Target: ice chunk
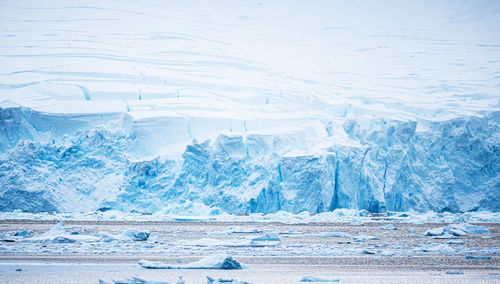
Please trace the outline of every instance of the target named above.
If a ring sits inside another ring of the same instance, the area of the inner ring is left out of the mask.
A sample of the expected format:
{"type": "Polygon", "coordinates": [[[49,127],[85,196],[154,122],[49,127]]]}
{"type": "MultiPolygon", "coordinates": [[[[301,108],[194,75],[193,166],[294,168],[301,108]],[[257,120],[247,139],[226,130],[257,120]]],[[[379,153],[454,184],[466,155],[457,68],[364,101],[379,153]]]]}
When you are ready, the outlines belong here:
{"type": "Polygon", "coordinates": [[[464,257],[468,260],[486,260],[491,259],[491,256],[479,256],[467,255],[464,257]]]}
{"type": "Polygon", "coordinates": [[[124,239],[128,239],[134,241],[145,241],[149,238],[150,234],[150,232],[148,231],[140,231],[136,229],[129,229],[121,233],[121,238],[124,239]]]}
{"type": "Polygon", "coordinates": [[[354,236],[354,241],[357,242],[362,242],[374,240],[378,240],[379,238],[375,236],[363,235],[359,235],[355,237],[354,236]]]}
{"type": "Polygon", "coordinates": [[[397,228],[392,224],[387,224],[389,225],[379,227],[378,229],[381,230],[397,230],[397,228]]]}
{"type": "Polygon", "coordinates": [[[324,233],[319,233],[318,235],[321,237],[340,237],[345,238],[352,237],[349,234],[341,232],[326,232],[324,233]]]}
{"type": "Polygon", "coordinates": [[[267,233],[259,237],[253,238],[252,237],[252,241],[281,241],[280,237],[275,233],[267,233]]]}
{"type": "Polygon", "coordinates": [[[183,276],[179,276],[177,282],[176,280],[176,284],[185,284],[185,279],[184,281],[183,276]]]}
{"type": "Polygon", "coordinates": [[[450,235],[462,237],[460,236],[467,236],[468,233],[490,233],[490,232],[486,227],[482,226],[466,224],[452,224],[445,227],[440,228],[436,228],[426,231],[425,235],[428,236],[439,236],[447,234],[450,235]]]}
{"type": "Polygon", "coordinates": [[[247,239],[219,239],[205,238],[201,238],[203,239],[199,239],[187,241],[183,242],[183,243],[187,245],[198,246],[218,246],[233,247],[252,246],[252,241],[247,239]]]}
{"type": "Polygon", "coordinates": [[[225,254],[213,254],[215,255],[208,256],[196,262],[191,263],[186,265],[186,268],[209,268],[229,270],[236,269],[242,269],[241,264],[232,258],[232,257],[225,254]]]}
{"type": "Polygon", "coordinates": [[[136,229],[128,229],[123,232],[119,234],[115,235],[111,233],[103,232],[99,232],[98,235],[102,237],[102,240],[106,242],[110,242],[115,240],[124,241],[146,241],[149,237],[151,232],[147,231],[140,231],[136,229]]]}
{"type": "Polygon", "coordinates": [[[226,233],[233,233],[237,234],[244,233],[262,233],[262,230],[255,228],[237,227],[231,227],[226,230],[226,233]]]}
{"type": "Polygon", "coordinates": [[[492,233],[486,227],[478,225],[464,224],[459,224],[454,227],[467,233],[481,234],[484,233],[492,233]]]}
{"type": "Polygon", "coordinates": [[[325,233],[309,234],[302,235],[305,237],[322,237],[326,238],[331,237],[335,237],[348,238],[352,236],[348,234],[343,232],[323,232],[325,233]]]}
{"type": "Polygon", "coordinates": [[[449,234],[453,235],[454,236],[467,236],[467,233],[460,229],[453,227],[449,227],[446,229],[446,233],[449,234]]]}
{"type": "Polygon", "coordinates": [[[340,282],[340,280],[338,279],[326,279],[313,276],[303,276],[300,282],[340,282]]]}
{"type": "Polygon", "coordinates": [[[445,232],[445,228],[436,228],[428,230],[425,233],[426,236],[439,236],[444,234],[445,232]]]}
{"type": "Polygon", "coordinates": [[[444,234],[433,237],[433,239],[454,239],[457,237],[453,235],[448,232],[445,232],[444,234]]]}
{"type": "Polygon", "coordinates": [[[24,230],[17,232],[13,235],[16,236],[28,236],[32,234],[34,232],[31,230],[24,230]]]}
{"type": "Polygon", "coordinates": [[[219,279],[212,278],[208,276],[207,277],[207,284],[221,284],[225,283],[240,284],[250,284],[249,282],[234,280],[236,279],[227,279],[217,278],[219,279]]]}
{"type": "Polygon", "coordinates": [[[140,266],[149,269],[181,269],[182,267],[178,265],[171,265],[161,262],[151,261],[145,260],[141,260],[138,262],[140,266]]]}
{"type": "Polygon", "coordinates": [[[455,245],[459,244],[463,244],[466,242],[463,240],[451,240],[446,243],[448,244],[455,245]]]}
{"type": "Polygon", "coordinates": [[[422,252],[423,251],[425,252],[440,253],[454,253],[455,251],[455,250],[446,244],[439,244],[437,245],[433,245],[423,248],[422,252]]]}
{"type": "Polygon", "coordinates": [[[114,280],[111,282],[107,282],[103,280],[99,279],[99,284],[167,284],[170,282],[158,281],[150,281],[146,280],[136,277],[129,277],[131,278],[127,278],[118,280],[114,280]]]}
{"type": "Polygon", "coordinates": [[[38,236],[30,238],[24,239],[24,241],[29,242],[55,243],[64,243],[85,242],[97,242],[101,240],[101,238],[96,236],[84,235],[78,235],[67,233],[64,228],[64,221],[62,221],[57,224],[50,230],[38,236]]]}
{"type": "Polygon", "coordinates": [[[242,269],[242,265],[231,257],[225,254],[215,254],[206,257],[194,262],[186,264],[181,265],[177,264],[168,264],[160,262],[155,262],[144,260],[139,260],[139,266],[150,269],[220,269],[227,270],[238,269],[242,269]]]}
{"type": "Polygon", "coordinates": [[[454,275],[459,274],[464,274],[463,271],[459,270],[449,270],[445,272],[447,273],[445,274],[453,274],[451,275],[456,274],[454,275]]]}

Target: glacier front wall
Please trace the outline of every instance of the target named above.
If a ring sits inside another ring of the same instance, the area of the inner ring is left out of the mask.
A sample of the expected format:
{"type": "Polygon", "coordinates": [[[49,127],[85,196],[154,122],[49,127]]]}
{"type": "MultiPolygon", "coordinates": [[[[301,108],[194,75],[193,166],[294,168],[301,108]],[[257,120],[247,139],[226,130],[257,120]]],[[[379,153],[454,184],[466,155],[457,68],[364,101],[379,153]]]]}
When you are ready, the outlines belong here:
{"type": "Polygon", "coordinates": [[[218,134],[215,139],[202,142],[194,141],[186,147],[183,153],[175,156],[161,155],[138,159],[133,152],[148,146],[143,138],[144,130],[138,129],[130,118],[123,114],[92,115],[72,117],[61,117],[37,112],[24,108],[2,108],[0,114],[0,211],[21,210],[31,212],[79,212],[95,210],[116,209],[129,212],[155,212],[169,205],[199,202],[231,213],[274,212],[281,210],[297,213],[305,210],[312,213],[330,211],[337,208],[365,209],[372,212],[426,210],[459,212],[479,210],[500,211],[500,111],[481,117],[463,117],[429,124],[423,131],[417,131],[417,122],[376,119],[367,120],[346,119],[341,129],[352,143],[337,143],[333,140],[319,151],[303,154],[283,153],[282,148],[299,143],[305,134],[279,135],[243,133],[239,135],[218,134]],[[56,129],[65,129],[64,133],[57,133],[56,129]]]}

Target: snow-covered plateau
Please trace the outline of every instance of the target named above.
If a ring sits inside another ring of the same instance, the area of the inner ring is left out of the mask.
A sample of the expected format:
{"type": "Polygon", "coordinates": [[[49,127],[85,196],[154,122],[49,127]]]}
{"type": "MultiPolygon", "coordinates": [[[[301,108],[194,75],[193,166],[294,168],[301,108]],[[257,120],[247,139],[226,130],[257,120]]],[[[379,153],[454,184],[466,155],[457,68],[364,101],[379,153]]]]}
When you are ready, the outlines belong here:
{"type": "Polygon", "coordinates": [[[394,211],[439,212],[500,211],[500,1],[201,1],[54,1],[1,1],[0,16],[0,212],[47,212],[72,213],[96,211],[190,215],[217,215],[225,213],[321,213],[345,208],[380,213],[394,211]]]}

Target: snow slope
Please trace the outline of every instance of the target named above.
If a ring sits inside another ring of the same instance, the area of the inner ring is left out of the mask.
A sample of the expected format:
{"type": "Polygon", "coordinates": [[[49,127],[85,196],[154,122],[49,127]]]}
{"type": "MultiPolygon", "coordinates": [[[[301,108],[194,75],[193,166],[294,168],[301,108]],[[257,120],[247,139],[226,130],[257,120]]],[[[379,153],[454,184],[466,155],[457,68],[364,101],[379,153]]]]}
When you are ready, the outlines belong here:
{"type": "Polygon", "coordinates": [[[451,211],[500,210],[500,35],[500,3],[493,1],[348,1],[316,1],[312,3],[283,1],[140,2],[90,1],[83,3],[68,1],[3,2],[0,11],[0,171],[0,210],[79,212],[100,209],[147,212],[204,204],[207,213],[221,210],[233,213],[272,212],[324,212],[339,208],[365,209],[374,212],[418,210],[451,211]]]}

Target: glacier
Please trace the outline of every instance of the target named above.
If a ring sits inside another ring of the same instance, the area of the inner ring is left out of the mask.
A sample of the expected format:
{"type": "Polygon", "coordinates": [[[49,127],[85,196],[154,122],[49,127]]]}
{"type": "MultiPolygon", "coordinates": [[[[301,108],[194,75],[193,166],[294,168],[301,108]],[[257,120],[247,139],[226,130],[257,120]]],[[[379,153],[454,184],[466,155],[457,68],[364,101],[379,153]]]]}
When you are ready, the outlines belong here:
{"type": "Polygon", "coordinates": [[[300,212],[319,213],[345,208],[380,213],[392,211],[445,212],[500,211],[500,72],[500,6],[498,2],[434,1],[369,2],[350,3],[319,1],[317,6],[293,1],[258,1],[195,3],[128,2],[123,6],[113,1],[80,4],[56,0],[43,3],[4,3],[0,16],[2,20],[0,56],[5,64],[0,65],[0,212],[77,212],[118,210],[132,213],[179,212],[179,208],[199,214],[300,212]]]}
{"type": "MultiPolygon", "coordinates": [[[[47,139],[39,138],[46,134],[43,127],[52,115],[37,114],[30,109],[8,108],[2,110],[3,120],[2,139],[12,146],[0,156],[1,211],[10,211],[18,209],[29,212],[81,212],[87,210],[117,209],[128,212],[155,212],[172,203],[199,202],[232,213],[271,213],[279,211],[320,213],[340,208],[363,209],[372,212],[401,211],[441,211],[460,212],[483,210],[499,211],[500,201],[500,111],[481,117],[462,117],[431,124],[426,131],[416,131],[418,122],[375,119],[364,124],[352,119],[344,121],[343,130],[347,140],[341,144],[329,143],[328,136],[317,139],[321,145],[306,145],[313,149],[308,153],[306,148],[297,152],[305,143],[303,134],[276,135],[266,134],[227,135],[219,134],[214,141],[190,142],[179,156],[136,157],[145,145],[140,145],[142,131],[135,131],[129,118],[123,114],[109,115],[107,124],[120,127],[114,130],[102,126],[85,130],[78,130],[72,136],[51,134],[47,139]]],[[[71,125],[71,120],[66,117],[66,124],[71,125]]]]}

